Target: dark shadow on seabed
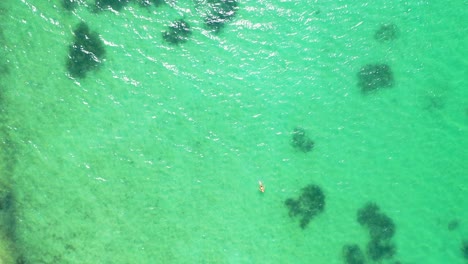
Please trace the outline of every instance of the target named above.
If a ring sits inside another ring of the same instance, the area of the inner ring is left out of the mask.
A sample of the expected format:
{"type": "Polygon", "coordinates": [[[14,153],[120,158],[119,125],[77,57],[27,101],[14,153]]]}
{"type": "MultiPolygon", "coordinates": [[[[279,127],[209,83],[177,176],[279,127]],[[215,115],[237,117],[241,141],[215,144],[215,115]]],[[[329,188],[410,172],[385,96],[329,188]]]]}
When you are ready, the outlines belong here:
{"type": "MultiPolygon", "coordinates": [[[[14,241],[16,236],[16,206],[14,186],[12,182],[14,170],[16,165],[17,149],[15,143],[11,140],[10,133],[11,130],[8,124],[8,101],[5,92],[8,88],[7,84],[9,78],[11,78],[7,63],[8,51],[8,44],[2,28],[0,27],[0,115],[0,263],[23,263],[19,257],[14,241]]],[[[0,22],[6,15],[6,11],[0,3],[0,22]]],[[[1,26],[5,23],[0,23],[1,26]]]]}
{"type": "Polygon", "coordinates": [[[8,131],[6,117],[5,100],[1,94],[5,88],[0,80],[0,263],[17,263],[13,260],[16,258],[16,252],[14,243],[16,231],[16,213],[15,194],[12,182],[13,174],[16,162],[16,150],[15,145],[11,140],[8,131]]]}

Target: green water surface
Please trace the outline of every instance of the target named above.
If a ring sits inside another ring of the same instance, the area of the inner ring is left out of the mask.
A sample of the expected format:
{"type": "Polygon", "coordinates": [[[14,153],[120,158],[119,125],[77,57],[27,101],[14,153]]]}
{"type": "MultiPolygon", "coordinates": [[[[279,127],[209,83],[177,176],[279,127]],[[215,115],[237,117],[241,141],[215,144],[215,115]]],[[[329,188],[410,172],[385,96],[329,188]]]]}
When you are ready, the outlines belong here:
{"type": "Polygon", "coordinates": [[[94,1],[82,1],[74,11],[65,11],[60,0],[7,0],[0,3],[1,57],[2,163],[0,175],[10,185],[14,198],[13,223],[8,228],[21,260],[28,263],[344,263],[342,249],[345,244],[357,243],[365,253],[370,234],[356,220],[357,209],[372,201],[395,222],[395,255],[382,263],[466,263],[460,250],[462,241],[468,239],[468,154],[468,81],[466,1],[304,1],[239,1],[238,13],[217,33],[208,30],[203,21],[211,1],[181,0],[144,8],[132,3],[118,12],[93,10],[94,1]],[[101,66],[83,79],[74,79],[67,73],[66,62],[74,30],[82,20],[104,41],[106,54],[101,66]],[[302,188],[309,184],[318,184],[326,196],[325,210],[311,221],[305,230],[299,227],[299,218],[290,218],[284,200],[299,197],[302,188]],[[365,94],[359,89],[357,73],[365,64],[387,63],[393,72],[394,86],[365,94]],[[186,43],[174,45],[165,42],[161,34],[172,21],[183,17],[191,26],[192,34],[186,43]],[[315,143],[312,151],[304,153],[290,145],[294,127],[302,127],[315,143]],[[399,32],[394,40],[381,42],[375,39],[375,32],[383,24],[395,24],[399,32]],[[259,179],[265,184],[265,194],[257,191],[259,179]]]}

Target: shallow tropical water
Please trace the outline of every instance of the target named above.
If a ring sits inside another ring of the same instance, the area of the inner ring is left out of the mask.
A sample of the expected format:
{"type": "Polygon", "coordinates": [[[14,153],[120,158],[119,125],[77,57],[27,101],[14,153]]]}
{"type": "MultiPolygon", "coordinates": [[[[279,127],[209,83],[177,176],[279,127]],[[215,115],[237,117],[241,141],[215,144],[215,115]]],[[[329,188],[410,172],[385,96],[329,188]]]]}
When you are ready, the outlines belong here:
{"type": "Polygon", "coordinates": [[[1,178],[11,193],[6,212],[6,231],[20,260],[29,263],[343,263],[343,246],[357,243],[365,254],[370,232],[357,222],[357,211],[371,201],[395,223],[395,235],[391,240],[397,251],[383,263],[464,263],[461,246],[468,237],[467,188],[468,106],[466,2],[396,1],[240,1],[235,16],[217,33],[208,29],[204,23],[210,4],[204,1],[179,1],[143,8],[132,2],[117,13],[107,10],[96,12],[93,1],[83,2],[73,11],[66,11],[59,0],[7,0],[0,4],[2,59],[0,85],[2,155],[1,178]],[[82,79],[72,78],[66,68],[68,52],[73,40],[73,31],[82,20],[104,41],[106,54],[100,66],[82,79]],[[299,227],[300,217],[289,217],[285,199],[300,197],[302,188],[310,184],[320,186],[325,196],[325,210],[312,219],[304,230],[299,227]],[[357,74],[366,64],[387,64],[393,74],[393,86],[362,93],[357,74]],[[192,33],[187,42],[176,45],[165,42],[162,34],[172,21],[182,18],[190,25],[192,33]],[[293,130],[301,127],[314,143],[313,150],[305,153],[292,146],[293,130]],[[396,31],[381,37],[376,33],[382,25],[393,25],[396,31]],[[265,184],[265,194],[258,191],[258,180],[265,184]]]}

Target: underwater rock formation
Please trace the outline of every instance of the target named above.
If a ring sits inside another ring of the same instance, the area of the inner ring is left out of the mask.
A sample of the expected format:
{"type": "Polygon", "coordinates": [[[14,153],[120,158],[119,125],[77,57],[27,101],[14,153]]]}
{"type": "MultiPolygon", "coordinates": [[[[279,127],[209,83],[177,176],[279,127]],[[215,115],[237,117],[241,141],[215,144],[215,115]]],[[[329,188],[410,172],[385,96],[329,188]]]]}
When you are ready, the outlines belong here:
{"type": "Polygon", "coordinates": [[[346,264],[364,264],[365,262],[365,255],[357,244],[351,244],[343,246],[342,254],[346,264]]]}
{"type": "Polygon", "coordinates": [[[82,2],[82,0],[62,0],[62,5],[66,10],[73,11],[76,7],[77,9],[78,4],[82,2]]]}
{"type": "MultiPolygon", "coordinates": [[[[11,189],[11,185],[5,177],[5,174],[2,174],[0,178],[0,263],[14,263],[17,256],[17,251],[15,245],[16,220],[15,203],[13,194],[11,189]]],[[[5,161],[0,160],[0,168],[4,168],[2,163],[5,161]]]]}
{"type": "Polygon", "coordinates": [[[387,240],[371,239],[369,243],[367,245],[367,251],[368,257],[374,261],[380,261],[385,258],[389,259],[393,257],[396,252],[396,248],[394,244],[391,241],[387,240]]]}
{"type": "Polygon", "coordinates": [[[209,13],[205,19],[205,23],[208,28],[212,30],[216,33],[218,33],[224,25],[226,23],[232,19],[235,15],[239,8],[237,0],[212,0],[208,2],[210,2],[211,8],[209,13]]]}
{"type": "Polygon", "coordinates": [[[448,230],[451,231],[452,231],[458,228],[459,226],[459,221],[456,219],[454,219],[450,221],[447,225],[448,230]]]}
{"type": "Polygon", "coordinates": [[[319,186],[311,184],[302,189],[302,193],[298,199],[294,199],[290,198],[285,201],[285,205],[289,208],[289,216],[292,217],[301,216],[300,225],[301,229],[305,229],[311,220],[318,215],[324,211],[325,205],[325,196],[323,192],[319,186]]]}
{"type": "Polygon", "coordinates": [[[65,9],[70,11],[74,10],[77,6],[77,0],[62,0],[62,5],[65,9]]]}
{"type": "Polygon", "coordinates": [[[462,257],[463,255],[464,259],[468,260],[468,240],[466,240],[462,242],[461,249],[462,257]]]}
{"type": "Polygon", "coordinates": [[[383,24],[377,30],[374,35],[374,37],[377,41],[382,42],[387,42],[392,41],[398,38],[399,34],[399,30],[397,26],[394,24],[383,24]]]}
{"type": "Polygon", "coordinates": [[[363,92],[369,92],[375,90],[379,88],[391,87],[394,83],[393,74],[390,67],[386,64],[367,64],[361,68],[358,74],[358,85],[363,92]]]}
{"type": "Polygon", "coordinates": [[[192,34],[190,27],[190,25],[182,19],[174,21],[169,25],[168,31],[163,32],[163,39],[168,42],[172,44],[178,44],[183,43],[187,41],[189,36],[192,34]]]}
{"type": "Polygon", "coordinates": [[[370,258],[375,261],[380,261],[385,258],[392,258],[396,251],[396,247],[391,240],[395,233],[396,228],[392,219],[380,211],[379,207],[374,203],[368,203],[362,208],[358,210],[357,219],[358,223],[367,228],[371,239],[367,246],[367,253],[370,258]]]}
{"type": "Polygon", "coordinates": [[[0,191],[0,211],[6,211],[12,208],[13,204],[13,194],[12,196],[11,192],[6,192],[3,187],[2,187],[0,191]]]}
{"type": "Polygon", "coordinates": [[[293,147],[303,152],[308,152],[312,150],[314,146],[314,142],[307,136],[305,130],[302,128],[298,127],[294,128],[292,135],[293,133],[291,144],[293,147]]]}
{"type": "Polygon", "coordinates": [[[371,238],[380,240],[384,240],[391,239],[395,232],[395,226],[391,218],[384,214],[379,212],[379,208],[376,204],[372,203],[368,203],[362,208],[358,212],[358,223],[368,228],[371,238]]]}
{"type": "Polygon", "coordinates": [[[97,68],[100,64],[105,54],[104,44],[99,37],[97,33],[90,31],[88,26],[84,23],[82,21],[74,31],[75,38],[74,39],[74,43],[70,46],[68,59],[67,66],[68,71],[72,77],[80,78],[84,78],[88,72],[92,70],[97,68]]]}

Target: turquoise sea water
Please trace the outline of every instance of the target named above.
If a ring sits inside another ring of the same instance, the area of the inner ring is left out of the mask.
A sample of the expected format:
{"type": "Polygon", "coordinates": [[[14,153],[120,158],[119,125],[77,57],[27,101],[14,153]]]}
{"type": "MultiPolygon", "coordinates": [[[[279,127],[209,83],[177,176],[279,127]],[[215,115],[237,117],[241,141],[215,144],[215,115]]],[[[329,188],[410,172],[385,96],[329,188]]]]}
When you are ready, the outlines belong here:
{"type": "MultiPolygon", "coordinates": [[[[375,203],[395,223],[395,254],[381,263],[465,263],[461,249],[463,240],[468,240],[468,153],[468,56],[467,1],[337,1],[239,1],[238,13],[216,34],[203,25],[210,2],[180,0],[144,9],[133,2],[118,12],[93,12],[94,1],[84,1],[73,11],[65,11],[60,0],[7,0],[0,3],[1,36],[0,93],[2,156],[0,176],[11,191],[7,231],[14,243],[15,252],[23,263],[344,263],[343,246],[356,243],[365,254],[370,232],[357,222],[357,211],[369,202],[375,203]],[[66,62],[74,30],[81,20],[105,42],[106,55],[99,68],[82,79],[74,79],[67,73],[66,62]],[[299,218],[289,216],[284,200],[299,197],[302,188],[310,184],[319,185],[325,195],[325,210],[314,218],[304,230],[299,227],[299,218]],[[394,86],[363,94],[358,85],[358,72],[365,64],[388,64],[394,74],[394,86]],[[193,32],[186,43],[175,45],[164,42],[162,35],[172,21],[181,18],[188,22],[193,32]],[[304,153],[290,145],[295,127],[302,127],[315,144],[312,151],[304,153]],[[399,32],[394,40],[382,42],[375,39],[375,32],[384,24],[395,24],[399,32]],[[258,191],[258,180],[265,184],[265,194],[258,191]]],[[[375,263],[367,256],[366,263],[375,263]]]]}

